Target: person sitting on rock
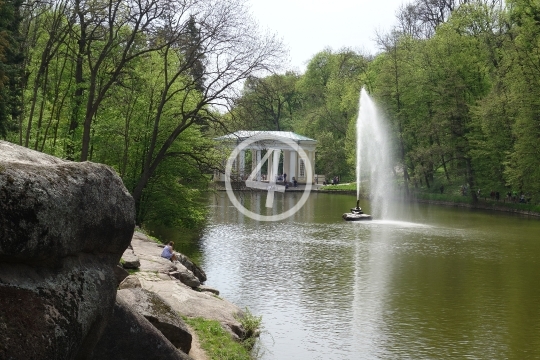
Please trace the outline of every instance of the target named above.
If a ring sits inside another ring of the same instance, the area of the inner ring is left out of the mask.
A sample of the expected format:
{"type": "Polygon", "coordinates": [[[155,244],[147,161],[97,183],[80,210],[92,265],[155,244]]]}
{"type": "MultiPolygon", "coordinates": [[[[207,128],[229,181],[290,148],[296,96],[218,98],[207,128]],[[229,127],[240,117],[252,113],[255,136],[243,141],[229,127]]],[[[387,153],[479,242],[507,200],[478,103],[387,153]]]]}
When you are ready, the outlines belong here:
{"type": "Polygon", "coordinates": [[[174,252],[173,248],[174,242],[171,241],[167,246],[166,244],[162,252],[161,257],[163,257],[173,262],[178,260],[174,252]]]}

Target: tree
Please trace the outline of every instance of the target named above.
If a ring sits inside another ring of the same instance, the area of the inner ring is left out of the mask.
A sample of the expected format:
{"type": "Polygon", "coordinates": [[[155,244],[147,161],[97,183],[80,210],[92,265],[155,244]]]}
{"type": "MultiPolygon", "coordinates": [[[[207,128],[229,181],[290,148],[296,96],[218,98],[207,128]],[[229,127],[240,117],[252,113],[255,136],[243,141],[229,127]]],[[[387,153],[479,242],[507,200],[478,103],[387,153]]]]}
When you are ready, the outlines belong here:
{"type": "Polygon", "coordinates": [[[344,179],[353,177],[355,168],[348,165],[345,141],[347,137],[349,125],[352,121],[356,121],[360,91],[366,74],[368,59],[362,55],[348,49],[343,49],[336,53],[326,50],[319,53],[309,62],[306,72],[299,81],[298,86],[302,101],[302,109],[294,126],[295,130],[319,141],[316,168],[322,170],[328,176],[340,175],[344,179]],[[325,150],[321,150],[324,146],[325,150]]]}
{"type": "Polygon", "coordinates": [[[16,128],[21,109],[21,93],[22,69],[21,65],[23,59],[18,46],[20,40],[18,28],[20,21],[19,9],[23,0],[0,0],[0,136],[5,137],[8,130],[16,128]]]}
{"type": "Polygon", "coordinates": [[[216,109],[226,107],[233,103],[238,94],[238,85],[254,73],[272,70],[283,54],[281,43],[273,37],[257,37],[256,26],[248,20],[242,2],[232,1],[203,1],[195,20],[199,27],[200,41],[196,46],[199,51],[186,53],[179,44],[172,42],[163,47],[160,54],[163,60],[161,64],[161,88],[158,94],[152,116],[153,127],[139,179],[132,192],[136,203],[140,203],[145,188],[161,163],[167,158],[181,155],[173,150],[174,143],[184,131],[197,124],[206,123],[222,124],[221,115],[216,109]],[[160,125],[166,115],[174,121],[174,126],[164,132],[160,125]],[[205,72],[201,76],[193,77],[191,71],[201,60],[204,66],[196,68],[205,72]],[[199,91],[201,77],[206,79],[204,91],[199,91]],[[170,107],[170,112],[165,111],[170,107]]]}
{"type": "Polygon", "coordinates": [[[504,83],[510,90],[509,102],[515,122],[512,128],[513,144],[513,150],[507,158],[505,173],[509,187],[526,194],[537,201],[540,197],[539,167],[540,163],[540,148],[538,144],[538,138],[540,138],[540,93],[539,89],[540,81],[540,6],[538,2],[522,0],[509,1],[509,19],[514,26],[509,34],[513,40],[510,44],[508,53],[508,59],[513,65],[504,78],[504,83]]]}
{"type": "Polygon", "coordinates": [[[296,89],[296,85],[299,77],[296,73],[289,72],[283,75],[274,74],[264,78],[252,77],[248,78],[244,84],[244,89],[242,95],[235,104],[234,112],[242,129],[253,130],[272,130],[281,131],[287,129],[292,129],[292,125],[295,121],[295,115],[301,104],[300,95],[296,89]]]}

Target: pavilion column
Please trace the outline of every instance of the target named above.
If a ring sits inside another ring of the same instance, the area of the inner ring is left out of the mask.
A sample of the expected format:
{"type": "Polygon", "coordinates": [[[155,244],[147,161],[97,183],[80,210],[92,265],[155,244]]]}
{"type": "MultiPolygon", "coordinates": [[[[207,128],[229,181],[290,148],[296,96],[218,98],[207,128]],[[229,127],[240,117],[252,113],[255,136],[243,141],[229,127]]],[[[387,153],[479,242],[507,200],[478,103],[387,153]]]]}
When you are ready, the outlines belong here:
{"type": "Polygon", "coordinates": [[[288,178],[292,181],[294,176],[298,181],[297,172],[297,168],[298,168],[297,164],[298,158],[298,154],[296,151],[292,150],[288,153],[290,153],[289,159],[290,159],[289,165],[289,169],[288,178]]]}
{"type": "Polygon", "coordinates": [[[307,163],[306,166],[306,183],[309,182],[314,183],[315,170],[314,166],[315,162],[314,160],[315,152],[313,151],[307,151],[307,153],[309,164],[312,170],[312,175],[311,179],[308,179],[307,176],[307,163]]]}
{"type": "Polygon", "coordinates": [[[245,171],[245,152],[246,151],[242,150],[239,155],[239,161],[238,172],[240,176],[240,180],[242,180],[244,179],[245,171]]]}
{"type": "MultiPolygon", "coordinates": [[[[262,152],[261,150],[257,150],[256,153],[256,164],[259,164],[261,162],[262,156],[262,152]]],[[[259,181],[261,180],[261,171],[260,168],[256,175],[256,180],[259,181]]]]}
{"type": "Polygon", "coordinates": [[[258,178],[256,174],[254,179],[251,175],[255,169],[257,165],[256,150],[251,149],[251,160],[252,158],[251,165],[250,180],[258,180],[258,178]]]}
{"type": "Polygon", "coordinates": [[[273,155],[273,162],[272,166],[273,178],[272,178],[274,182],[277,182],[277,178],[279,166],[279,162],[281,151],[280,149],[275,149],[272,155],[273,155]]]}
{"type": "Polygon", "coordinates": [[[291,180],[290,173],[288,169],[290,168],[290,150],[283,150],[283,173],[286,174],[287,174],[287,182],[290,182],[291,180]]]}
{"type": "MultiPolygon", "coordinates": [[[[273,154],[270,154],[269,158],[268,156],[267,167],[267,181],[272,181],[273,179],[273,154]]],[[[268,148],[267,152],[270,152],[275,150],[269,149],[268,148]]]]}

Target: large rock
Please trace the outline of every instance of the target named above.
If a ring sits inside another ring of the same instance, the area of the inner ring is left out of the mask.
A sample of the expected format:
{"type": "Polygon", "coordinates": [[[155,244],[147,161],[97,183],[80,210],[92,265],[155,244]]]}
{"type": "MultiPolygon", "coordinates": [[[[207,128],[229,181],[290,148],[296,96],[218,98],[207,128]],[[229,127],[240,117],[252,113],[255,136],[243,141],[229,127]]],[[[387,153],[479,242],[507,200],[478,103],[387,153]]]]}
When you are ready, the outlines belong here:
{"type": "Polygon", "coordinates": [[[146,360],[150,359],[155,360],[190,360],[191,358],[180,350],[176,349],[170,341],[143,316],[135,311],[123,300],[121,296],[117,296],[117,300],[114,309],[113,315],[106,328],[99,342],[90,357],[93,360],[146,360]]]}
{"type": "Polygon", "coordinates": [[[121,284],[129,275],[129,272],[122,267],[121,265],[118,265],[114,267],[115,276],[117,281],[117,285],[121,284]]]}
{"type": "Polygon", "coordinates": [[[184,266],[180,263],[175,263],[176,271],[173,271],[169,273],[170,275],[179,280],[186,285],[195,288],[200,287],[201,283],[197,277],[190,271],[184,266]]]}
{"type": "Polygon", "coordinates": [[[0,359],[86,359],[93,349],[112,312],[115,301],[117,281],[113,270],[131,239],[134,227],[134,202],[118,176],[109,167],[88,162],[82,163],[69,162],[0,140],[0,340],[0,359]]]}
{"type": "Polygon", "coordinates": [[[138,269],[140,266],[140,262],[138,257],[136,256],[131,248],[127,248],[124,252],[121,258],[122,266],[123,268],[128,269],[138,269]]]}
{"type": "Polygon", "coordinates": [[[244,315],[242,310],[235,305],[226,300],[209,293],[194,290],[192,286],[186,285],[174,277],[176,271],[180,268],[184,271],[190,272],[181,266],[173,264],[169,261],[160,257],[162,248],[143,234],[139,232],[135,232],[131,243],[134,253],[139,257],[141,265],[139,271],[126,278],[120,288],[139,287],[159,295],[177,312],[184,316],[191,317],[200,317],[217,321],[237,339],[244,336],[244,330],[238,318],[244,315]]]}
{"type": "Polygon", "coordinates": [[[160,256],[164,246],[152,241],[145,235],[139,232],[135,232],[131,244],[132,250],[126,251],[123,256],[124,256],[131,251],[140,261],[139,271],[158,273],[159,274],[166,274],[167,278],[174,277],[190,287],[195,288],[201,285],[201,281],[187,268],[179,262],[174,263],[160,256]]]}
{"type": "Polygon", "coordinates": [[[195,318],[199,317],[218,321],[234,338],[239,339],[244,335],[244,330],[238,319],[244,315],[243,311],[235,305],[226,300],[204,292],[196,291],[176,280],[165,280],[159,277],[155,274],[144,272],[140,272],[133,275],[139,278],[142,288],[151,292],[158,294],[170,304],[173,310],[184,316],[195,318]]]}
{"type": "Polygon", "coordinates": [[[192,336],[183,320],[171,307],[163,298],[156,294],[140,288],[129,288],[117,291],[117,296],[127,303],[131,308],[143,316],[149,321],[176,347],[182,350],[184,353],[189,354],[191,348],[192,336]]]}
{"type": "Polygon", "coordinates": [[[189,258],[183,254],[179,253],[176,253],[178,259],[180,263],[193,273],[198,279],[200,283],[204,283],[207,279],[207,277],[204,271],[196,264],[189,258]]]}

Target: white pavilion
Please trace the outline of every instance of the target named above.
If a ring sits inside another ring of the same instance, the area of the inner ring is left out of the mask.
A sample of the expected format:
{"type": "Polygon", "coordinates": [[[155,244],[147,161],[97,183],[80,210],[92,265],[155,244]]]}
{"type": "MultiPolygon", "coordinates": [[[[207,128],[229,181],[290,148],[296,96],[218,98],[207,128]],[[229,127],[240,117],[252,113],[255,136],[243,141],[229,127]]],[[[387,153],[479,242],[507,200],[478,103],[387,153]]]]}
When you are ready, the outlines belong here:
{"type": "MultiPolygon", "coordinates": [[[[259,168],[253,180],[260,181],[267,181],[282,175],[273,173],[277,167],[273,163],[279,160],[279,156],[282,152],[283,158],[283,173],[287,174],[287,182],[291,182],[295,178],[299,184],[315,183],[316,172],[315,167],[316,140],[288,131],[238,131],[233,133],[222,136],[215,139],[231,151],[227,155],[232,154],[233,149],[246,140],[253,137],[265,140],[257,140],[252,142],[239,152],[233,164],[232,172],[237,176],[239,180],[245,180],[250,176],[253,169],[264,159],[263,154],[270,151],[275,155],[267,157],[268,163],[267,170],[267,174],[263,174],[259,168]],[[305,161],[309,161],[313,175],[311,179],[307,178],[306,164],[305,161]],[[251,166],[246,166],[246,151],[251,151],[251,166]],[[294,149],[301,148],[304,152],[306,159],[294,149]],[[299,146],[291,147],[291,141],[299,146]]],[[[225,181],[225,174],[221,172],[215,172],[214,177],[214,181],[225,181]]],[[[223,165],[228,161],[224,158],[223,165]]]]}

